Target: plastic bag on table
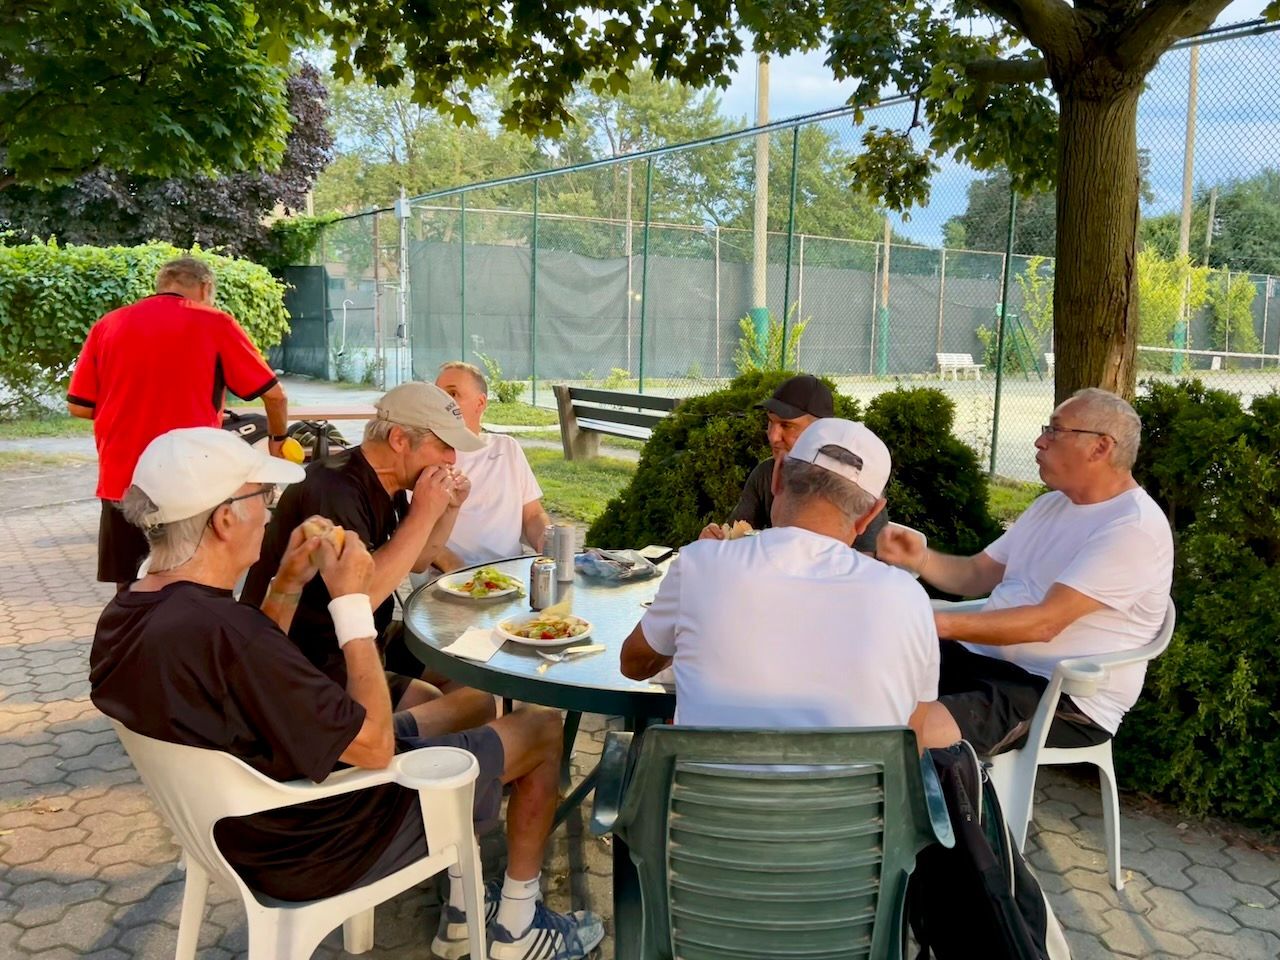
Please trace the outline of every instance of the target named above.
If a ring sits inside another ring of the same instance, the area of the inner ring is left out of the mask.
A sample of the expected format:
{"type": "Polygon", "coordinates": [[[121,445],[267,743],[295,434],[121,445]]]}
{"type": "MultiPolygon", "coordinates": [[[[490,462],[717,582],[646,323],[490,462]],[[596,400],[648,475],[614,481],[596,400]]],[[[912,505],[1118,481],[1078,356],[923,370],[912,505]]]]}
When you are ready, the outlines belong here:
{"type": "Polygon", "coordinates": [[[635,550],[605,550],[598,548],[587,548],[575,558],[575,571],[586,576],[601,579],[620,581],[645,579],[658,573],[658,568],[635,550]]]}

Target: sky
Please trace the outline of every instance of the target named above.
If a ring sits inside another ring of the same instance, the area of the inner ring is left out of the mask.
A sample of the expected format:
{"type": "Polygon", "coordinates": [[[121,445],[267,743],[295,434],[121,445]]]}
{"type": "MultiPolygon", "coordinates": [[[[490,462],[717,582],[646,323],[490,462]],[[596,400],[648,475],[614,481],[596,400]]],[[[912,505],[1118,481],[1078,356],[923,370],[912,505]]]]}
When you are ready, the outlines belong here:
{"type": "MultiPolygon", "coordinates": [[[[1264,43],[1272,58],[1280,43],[1276,35],[1203,47],[1201,55],[1195,177],[1200,184],[1253,174],[1267,164],[1275,165],[1280,157],[1280,72],[1261,53],[1264,43]]],[[[1153,72],[1139,109],[1139,146],[1152,151],[1151,185],[1157,199],[1143,211],[1149,214],[1176,208],[1180,201],[1187,98],[1188,51],[1169,52],[1153,72]]],[[[852,90],[852,82],[836,83],[824,63],[825,51],[772,59],[769,83],[769,118],[773,120],[806,114],[841,105],[852,90]]],[[[930,205],[912,211],[910,222],[901,225],[902,232],[921,243],[940,245],[944,221],[964,210],[967,184],[975,177],[971,170],[948,161],[934,177],[930,205]]],[[[755,61],[749,56],[720,94],[723,114],[744,121],[754,118],[756,94],[755,61]]],[[[1257,19],[1268,0],[1234,0],[1218,19],[1218,25],[1257,19]]],[[[900,110],[874,121],[891,127],[895,120],[905,126],[910,115],[900,110]]],[[[856,144],[858,133],[846,125],[840,138],[847,144],[856,144]]]]}

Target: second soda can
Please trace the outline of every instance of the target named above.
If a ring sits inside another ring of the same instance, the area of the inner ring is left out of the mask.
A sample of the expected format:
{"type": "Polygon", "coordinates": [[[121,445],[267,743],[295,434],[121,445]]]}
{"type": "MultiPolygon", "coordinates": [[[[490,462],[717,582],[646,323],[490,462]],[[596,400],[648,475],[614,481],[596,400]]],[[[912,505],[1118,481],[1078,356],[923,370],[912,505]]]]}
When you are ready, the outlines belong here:
{"type": "Polygon", "coordinates": [[[529,599],[531,609],[540,610],[552,604],[555,596],[555,561],[550,558],[542,557],[534,560],[530,568],[529,599]]]}
{"type": "Polygon", "coordinates": [[[556,572],[557,580],[561,582],[571,582],[574,578],[574,567],[576,531],[573,526],[565,524],[556,524],[555,529],[555,536],[552,555],[556,562],[556,572]]]}

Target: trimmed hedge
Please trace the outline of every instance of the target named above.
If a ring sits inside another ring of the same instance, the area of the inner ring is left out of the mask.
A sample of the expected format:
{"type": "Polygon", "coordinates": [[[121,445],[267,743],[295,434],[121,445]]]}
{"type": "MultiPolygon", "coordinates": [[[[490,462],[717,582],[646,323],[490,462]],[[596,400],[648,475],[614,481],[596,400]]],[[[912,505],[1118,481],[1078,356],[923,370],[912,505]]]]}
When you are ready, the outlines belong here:
{"type": "Polygon", "coordinates": [[[280,342],[290,327],[284,304],[285,287],[258,264],[196,250],[187,252],[162,242],[133,247],[60,246],[54,241],[0,247],[0,395],[0,407],[30,402],[61,389],[92,324],[105,312],[153,293],[156,272],[164,262],[189,253],[209,263],[217,276],[217,306],[235,317],[261,351],[280,342]]]}
{"type": "Polygon", "coordinates": [[[1280,394],[1257,396],[1246,410],[1237,395],[1204,387],[1199,380],[1172,385],[1153,382],[1134,405],[1143,419],[1143,443],[1134,475],[1169,515],[1176,543],[1173,596],[1178,612],[1177,629],[1167,652],[1149,666],[1144,693],[1122,724],[1116,739],[1117,761],[1125,786],[1163,797],[1194,815],[1214,814],[1273,827],[1280,822],[1280,394]]]}
{"type": "MultiPolygon", "coordinates": [[[[677,545],[693,541],[708,522],[726,520],[737,503],[749,471],[770,454],[765,432],[766,414],[753,408],[793,374],[785,372],[751,372],[737,377],[726,389],[688,399],[656,427],[640,458],[634,478],[622,493],[611,501],[587,533],[587,543],[613,547],[663,543],[677,545]]],[[[933,544],[952,552],[974,552],[999,535],[1000,527],[988,512],[986,478],[973,451],[951,433],[955,407],[945,395],[934,389],[897,390],[878,395],[866,409],[865,421],[888,445],[895,465],[887,494],[891,518],[923,530],[933,544]]],[[[858,402],[835,392],[833,383],[826,381],[835,394],[835,415],[849,419],[864,419],[858,402]]]]}

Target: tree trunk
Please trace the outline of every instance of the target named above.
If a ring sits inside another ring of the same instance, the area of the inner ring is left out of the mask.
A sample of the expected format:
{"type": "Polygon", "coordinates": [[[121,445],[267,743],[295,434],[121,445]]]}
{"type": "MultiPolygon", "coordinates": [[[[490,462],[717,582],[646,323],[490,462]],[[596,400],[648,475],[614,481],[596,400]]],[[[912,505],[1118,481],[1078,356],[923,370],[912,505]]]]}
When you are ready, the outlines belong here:
{"type": "Polygon", "coordinates": [[[1054,288],[1055,397],[1059,403],[1080,387],[1099,386],[1131,399],[1133,394],[1138,321],[1136,275],[1136,253],[1139,195],[1139,172],[1135,125],[1142,77],[1119,76],[1094,62],[1057,85],[1060,103],[1057,208],[1057,253],[1054,288]]]}

